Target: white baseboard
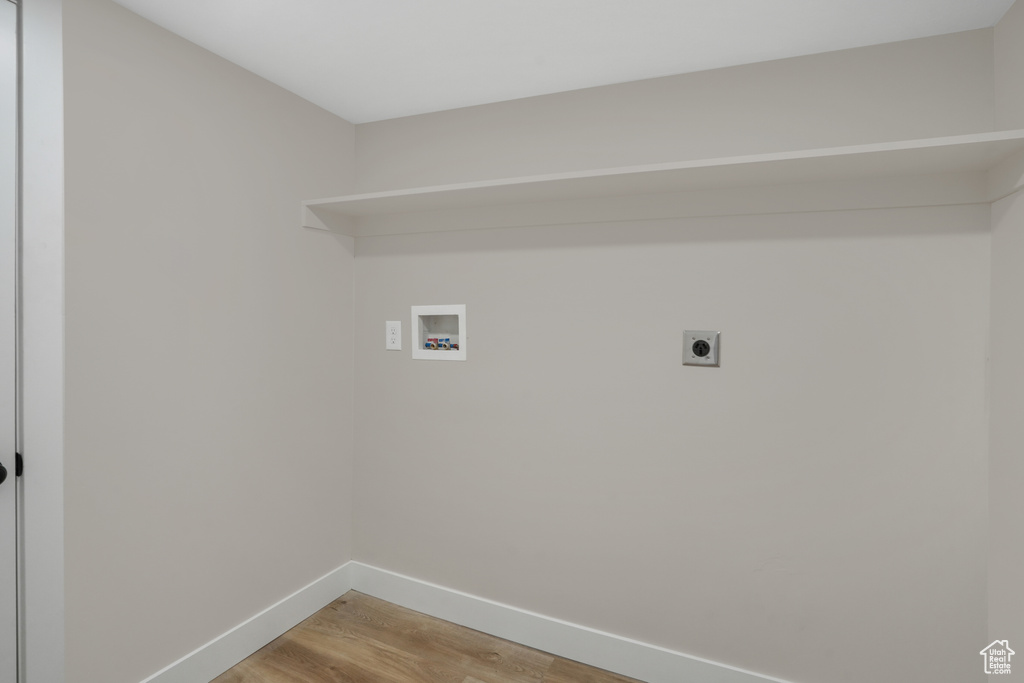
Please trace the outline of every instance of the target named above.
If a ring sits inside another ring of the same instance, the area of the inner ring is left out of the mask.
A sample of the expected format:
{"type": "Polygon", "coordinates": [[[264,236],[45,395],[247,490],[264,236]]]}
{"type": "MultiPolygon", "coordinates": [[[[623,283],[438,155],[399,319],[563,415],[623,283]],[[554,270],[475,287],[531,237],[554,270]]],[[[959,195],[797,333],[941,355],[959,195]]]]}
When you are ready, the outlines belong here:
{"type": "Polygon", "coordinates": [[[762,675],[528,611],[354,561],[349,563],[353,589],[407,608],[563,657],[650,683],[789,683],[780,679],[762,675]]]}
{"type": "Polygon", "coordinates": [[[207,683],[351,589],[351,561],[318,579],[266,609],[146,679],[141,683],[207,683]]]}
{"type": "Polygon", "coordinates": [[[740,669],[521,609],[358,562],[350,561],[239,625],[150,677],[141,683],[206,683],[351,589],[426,614],[560,656],[650,683],[789,683],[783,680],[740,669]]]}

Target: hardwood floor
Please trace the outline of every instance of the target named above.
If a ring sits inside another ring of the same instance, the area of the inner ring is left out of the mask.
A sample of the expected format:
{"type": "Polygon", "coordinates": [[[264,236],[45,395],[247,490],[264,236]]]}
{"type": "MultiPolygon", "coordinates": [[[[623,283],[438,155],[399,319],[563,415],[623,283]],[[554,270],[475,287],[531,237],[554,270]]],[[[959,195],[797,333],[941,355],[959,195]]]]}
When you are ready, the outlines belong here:
{"type": "Polygon", "coordinates": [[[354,591],[350,591],[225,673],[217,677],[212,683],[640,683],[635,680],[590,667],[403,608],[354,591]]]}

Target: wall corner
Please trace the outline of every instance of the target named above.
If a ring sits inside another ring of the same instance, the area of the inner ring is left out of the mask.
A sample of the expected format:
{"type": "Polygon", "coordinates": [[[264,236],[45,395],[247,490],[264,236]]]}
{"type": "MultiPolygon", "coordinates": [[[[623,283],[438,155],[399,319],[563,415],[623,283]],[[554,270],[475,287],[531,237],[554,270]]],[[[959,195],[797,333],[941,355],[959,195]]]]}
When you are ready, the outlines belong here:
{"type": "Polygon", "coordinates": [[[1024,128],[1024,0],[1017,0],[994,29],[995,100],[994,104],[995,126],[996,130],[1007,130],[1024,128]]]}

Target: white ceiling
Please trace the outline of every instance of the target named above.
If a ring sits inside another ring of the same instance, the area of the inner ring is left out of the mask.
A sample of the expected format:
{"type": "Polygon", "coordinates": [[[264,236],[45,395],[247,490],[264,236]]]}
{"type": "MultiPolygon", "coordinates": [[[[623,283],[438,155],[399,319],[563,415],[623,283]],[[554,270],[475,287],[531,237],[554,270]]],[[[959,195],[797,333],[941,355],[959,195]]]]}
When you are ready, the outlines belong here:
{"type": "Polygon", "coordinates": [[[115,0],[132,11],[356,124],[366,122],[595,86],[994,26],[1014,0],[285,0],[115,0]]]}

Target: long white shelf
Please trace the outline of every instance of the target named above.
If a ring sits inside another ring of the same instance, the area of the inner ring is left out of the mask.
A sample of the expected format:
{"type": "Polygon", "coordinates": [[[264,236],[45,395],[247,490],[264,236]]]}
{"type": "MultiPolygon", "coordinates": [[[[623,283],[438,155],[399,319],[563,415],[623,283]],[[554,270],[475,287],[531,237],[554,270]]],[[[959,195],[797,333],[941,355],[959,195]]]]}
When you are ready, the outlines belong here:
{"type": "MultiPolygon", "coordinates": [[[[950,203],[988,202],[1019,188],[1020,157],[1024,160],[1024,129],[946,137],[622,167],[491,180],[341,196],[303,202],[303,226],[357,235],[480,227],[520,223],[567,222],[588,216],[577,208],[596,200],[616,218],[625,218],[651,196],[723,197],[740,189],[784,187],[818,186],[854,181],[869,182],[862,194],[879,193],[890,181],[871,189],[869,181],[883,179],[932,178],[955,178],[961,191],[950,194],[950,182],[936,184],[933,193],[915,191],[922,196],[907,200],[937,204],[942,196],[950,203]],[[494,207],[520,208],[508,222],[479,224],[484,209],[493,213],[494,207]]],[[[755,201],[741,200],[739,206],[750,205],[752,211],[764,204],[769,194],[762,192],[755,201]]],[[[661,201],[661,213],[679,211],[679,202],[661,201]]]]}

